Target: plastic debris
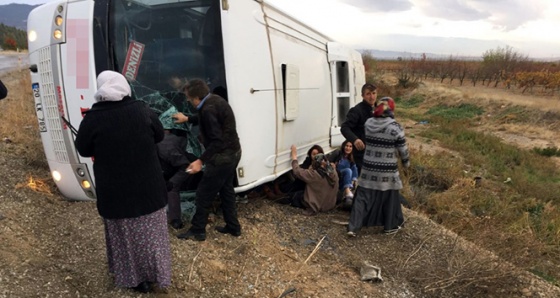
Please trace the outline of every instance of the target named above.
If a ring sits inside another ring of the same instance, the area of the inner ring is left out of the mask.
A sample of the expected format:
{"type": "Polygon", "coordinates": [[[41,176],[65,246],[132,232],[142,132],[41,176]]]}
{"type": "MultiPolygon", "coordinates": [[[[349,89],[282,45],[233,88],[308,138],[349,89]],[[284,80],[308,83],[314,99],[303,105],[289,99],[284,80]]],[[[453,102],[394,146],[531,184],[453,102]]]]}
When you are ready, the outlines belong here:
{"type": "Polygon", "coordinates": [[[364,265],[360,268],[361,280],[364,281],[383,281],[383,280],[381,276],[381,269],[378,267],[369,263],[366,261],[364,261],[364,265]]]}

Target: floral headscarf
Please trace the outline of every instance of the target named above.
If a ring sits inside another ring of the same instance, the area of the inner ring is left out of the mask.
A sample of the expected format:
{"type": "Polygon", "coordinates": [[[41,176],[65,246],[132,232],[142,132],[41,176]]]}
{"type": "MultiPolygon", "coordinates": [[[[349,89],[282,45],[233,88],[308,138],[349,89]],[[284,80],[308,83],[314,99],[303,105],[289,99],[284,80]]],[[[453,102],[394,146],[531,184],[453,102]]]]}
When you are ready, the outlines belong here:
{"type": "Polygon", "coordinates": [[[322,178],[326,178],[328,182],[331,187],[335,185],[335,181],[332,179],[331,175],[334,171],[333,167],[332,166],[329,161],[324,154],[320,153],[314,157],[314,158],[312,162],[312,166],[314,170],[315,170],[320,174],[322,178]],[[322,167],[322,162],[325,161],[326,163],[326,167],[322,167]]]}
{"type": "Polygon", "coordinates": [[[394,114],[395,104],[394,100],[390,97],[383,97],[381,98],[376,100],[373,110],[373,116],[376,117],[389,117],[394,118],[394,114]]]}

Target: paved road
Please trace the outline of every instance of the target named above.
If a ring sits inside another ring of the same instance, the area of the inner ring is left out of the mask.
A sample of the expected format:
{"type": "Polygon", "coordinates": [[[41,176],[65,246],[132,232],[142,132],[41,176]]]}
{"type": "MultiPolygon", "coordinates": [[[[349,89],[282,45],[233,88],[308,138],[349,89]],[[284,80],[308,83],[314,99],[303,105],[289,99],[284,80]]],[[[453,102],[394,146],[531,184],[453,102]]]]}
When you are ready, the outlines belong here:
{"type": "Polygon", "coordinates": [[[27,53],[22,53],[14,54],[16,53],[5,54],[1,52],[0,53],[0,74],[3,73],[16,69],[21,68],[28,67],[29,62],[27,53]]]}

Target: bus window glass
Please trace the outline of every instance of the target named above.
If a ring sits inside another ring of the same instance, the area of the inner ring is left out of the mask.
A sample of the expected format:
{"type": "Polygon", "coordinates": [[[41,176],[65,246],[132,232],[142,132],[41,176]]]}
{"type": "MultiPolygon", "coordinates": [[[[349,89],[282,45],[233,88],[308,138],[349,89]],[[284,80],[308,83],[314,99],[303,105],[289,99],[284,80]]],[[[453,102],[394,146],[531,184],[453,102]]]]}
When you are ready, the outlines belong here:
{"type": "Polygon", "coordinates": [[[350,108],[350,98],[348,97],[337,97],[338,117],[338,126],[341,126],[344,121],[346,120],[346,116],[350,108]]]}
{"type": "Polygon", "coordinates": [[[211,88],[221,87],[225,88],[225,73],[220,16],[220,0],[113,0],[110,5],[110,22],[109,33],[113,42],[110,44],[113,60],[114,69],[125,74],[129,80],[137,97],[141,97],[154,90],[161,91],[170,90],[176,88],[169,82],[174,78],[190,79],[195,78],[201,78],[207,80],[211,88]]]}
{"type": "Polygon", "coordinates": [[[337,82],[337,92],[340,93],[345,93],[349,92],[349,71],[348,64],[347,62],[339,61],[340,62],[336,62],[337,82]]]}

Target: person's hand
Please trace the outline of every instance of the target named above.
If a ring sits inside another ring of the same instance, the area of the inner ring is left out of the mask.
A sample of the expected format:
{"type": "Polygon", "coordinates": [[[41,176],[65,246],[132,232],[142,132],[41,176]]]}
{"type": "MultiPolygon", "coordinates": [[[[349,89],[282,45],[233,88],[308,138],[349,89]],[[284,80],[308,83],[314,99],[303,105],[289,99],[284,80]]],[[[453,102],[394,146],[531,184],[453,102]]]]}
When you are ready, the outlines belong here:
{"type": "Polygon", "coordinates": [[[357,150],[361,151],[365,149],[365,145],[361,139],[356,139],[353,143],[357,150]]]}
{"type": "Polygon", "coordinates": [[[183,123],[188,122],[189,117],[180,112],[179,112],[172,115],[172,118],[175,119],[174,123],[183,123]]]}
{"type": "Polygon", "coordinates": [[[201,171],[202,169],[202,161],[199,159],[198,159],[194,161],[187,167],[186,172],[190,174],[195,174],[201,171]]]}
{"type": "Polygon", "coordinates": [[[297,156],[297,149],[295,145],[292,145],[291,148],[291,158],[292,160],[296,160],[298,159],[297,156]]]}

